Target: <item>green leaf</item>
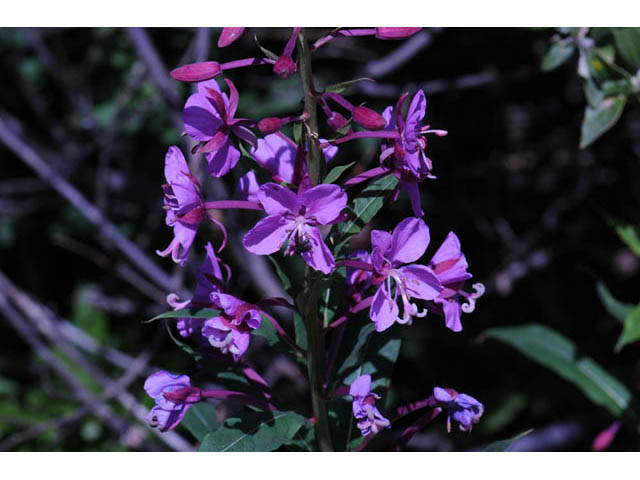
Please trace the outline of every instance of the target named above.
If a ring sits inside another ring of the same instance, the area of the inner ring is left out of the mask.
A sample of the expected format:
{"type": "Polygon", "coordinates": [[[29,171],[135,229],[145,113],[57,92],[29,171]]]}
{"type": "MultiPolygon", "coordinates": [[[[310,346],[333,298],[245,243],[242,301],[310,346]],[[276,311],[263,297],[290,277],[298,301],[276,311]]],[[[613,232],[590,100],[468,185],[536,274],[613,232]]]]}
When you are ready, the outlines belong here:
{"type": "Polygon", "coordinates": [[[302,137],[302,123],[298,122],[296,122],[293,126],[293,132],[294,140],[296,144],[300,144],[302,137]]]}
{"type": "Polygon", "coordinates": [[[291,281],[287,275],[281,267],[278,261],[272,256],[268,255],[267,257],[274,267],[282,285],[285,291],[289,291],[291,289],[292,285],[291,281]]]}
{"type": "Polygon", "coordinates": [[[298,346],[304,350],[308,349],[307,348],[307,332],[305,323],[303,317],[296,311],[294,315],[295,341],[298,346]]]}
{"type": "Polygon", "coordinates": [[[604,98],[604,94],[598,87],[591,77],[587,76],[585,80],[584,88],[585,92],[585,96],[588,102],[591,107],[596,107],[602,102],[604,98]]]}
{"type": "Polygon", "coordinates": [[[550,369],[576,386],[593,402],[608,409],[613,415],[619,417],[629,406],[631,399],[631,395],[627,388],[588,357],[579,357],[576,345],[564,336],[545,326],[538,324],[529,324],[524,326],[495,328],[487,330],[485,334],[515,348],[531,359],[550,369]]]}
{"type": "Polygon", "coordinates": [[[617,49],[627,64],[635,71],[640,68],[640,28],[614,28],[613,31],[614,38],[617,49]]]}
{"type": "Polygon", "coordinates": [[[630,225],[620,225],[616,227],[616,231],[618,235],[621,239],[636,255],[640,256],[640,239],[634,227],[630,225]]]}
{"type": "Polygon", "coordinates": [[[585,148],[613,126],[617,122],[621,115],[626,102],[626,98],[623,94],[618,96],[606,98],[596,107],[587,106],[586,109],[581,131],[580,148],[585,148]]]}
{"type": "Polygon", "coordinates": [[[338,234],[336,251],[341,248],[351,235],[358,233],[367,223],[369,223],[384,204],[387,196],[398,184],[398,178],[393,174],[389,174],[379,179],[365,188],[354,200],[350,208],[350,218],[340,225],[338,234]]]}
{"type": "Polygon", "coordinates": [[[202,442],[205,436],[209,433],[213,432],[219,428],[219,424],[217,420],[216,409],[210,404],[206,402],[201,402],[191,406],[185,415],[181,423],[198,441],[202,442]]]}
{"type": "Polygon", "coordinates": [[[626,317],[634,310],[634,305],[622,302],[613,297],[611,293],[604,283],[598,282],[596,287],[598,295],[608,313],[622,323],[624,323],[626,317]]]}
{"type": "Polygon", "coordinates": [[[575,48],[572,44],[555,43],[543,57],[541,61],[541,67],[543,71],[552,71],[564,63],[573,55],[575,48]]]}
{"type": "Polygon", "coordinates": [[[327,175],[322,182],[323,183],[328,184],[335,183],[342,174],[347,170],[353,166],[356,162],[355,161],[346,165],[338,166],[334,167],[327,175]]]}
{"type": "Polygon", "coordinates": [[[342,82],[328,86],[324,89],[325,92],[342,93],[346,89],[351,86],[362,81],[366,81],[375,82],[375,80],[367,77],[363,77],[356,79],[342,82]]]}
{"type": "Polygon", "coordinates": [[[172,332],[168,322],[165,322],[167,332],[168,332],[169,336],[174,343],[184,351],[188,354],[192,356],[197,362],[203,358],[201,352],[193,348],[189,345],[187,343],[183,342],[177,338],[172,332]]]}
{"type": "Polygon", "coordinates": [[[621,335],[615,347],[615,351],[618,352],[625,346],[640,340],[640,305],[638,305],[628,314],[624,321],[623,330],[621,335]]]}
{"type": "Polygon", "coordinates": [[[487,452],[502,452],[507,451],[510,446],[516,441],[526,436],[531,433],[534,429],[530,429],[523,432],[511,438],[494,442],[487,447],[484,451],[487,452]]]}
{"type": "Polygon", "coordinates": [[[245,415],[241,418],[234,417],[227,419],[219,429],[206,435],[200,446],[199,451],[212,452],[263,452],[274,451],[294,437],[297,432],[307,421],[304,417],[294,412],[276,412],[256,412],[245,415]]]}
{"type": "Polygon", "coordinates": [[[191,307],[187,308],[165,312],[150,319],[143,323],[148,323],[157,320],[161,319],[178,318],[210,318],[219,316],[221,312],[215,309],[191,307]]]}

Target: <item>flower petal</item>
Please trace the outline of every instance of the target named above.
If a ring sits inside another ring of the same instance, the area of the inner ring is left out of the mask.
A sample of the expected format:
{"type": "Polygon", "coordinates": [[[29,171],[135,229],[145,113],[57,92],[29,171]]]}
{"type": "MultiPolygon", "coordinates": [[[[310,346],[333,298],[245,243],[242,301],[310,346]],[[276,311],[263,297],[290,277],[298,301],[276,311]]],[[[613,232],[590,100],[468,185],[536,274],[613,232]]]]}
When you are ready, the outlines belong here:
{"type": "Polygon", "coordinates": [[[428,267],[421,265],[409,265],[400,268],[405,280],[404,284],[411,297],[419,298],[425,300],[433,300],[439,295],[443,288],[437,276],[428,267]]]}
{"type": "Polygon", "coordinates": [[[399,309],[395,302],[390,297],[383,283],[378,289],[373,299],[370,309],[370,319],[375,323],[376,331],[380,332],[385,330],[392,326],[398,317],[399,309]]]}
{"type": "Polygon", "coordinates": [[[463,328],[461,322],[461,306],[457,301],[453,300],[437,298],[434,301],[442,306],[445,318],[445,323],[446,327],[455,332],[460,332],[463,328]]]}
{"type": "Polygon", "coordinates": [[[459,239],[452,230],[433,256],[429,265],[439,277],[443,285],[457,283],[472,278],[471,274],[467,272],[468,264],[463,253],[461,251],[461,247],[459,239]]]}
{"type": "Polygon", "coordinates": [[[391,261],[394,266],[407,263],[411,263],[417,260],[423,255],[427,248],[430,241],[429,230],[426,224],[421,218],[409,217],[398,224],[394,230],[392,236],[391,244],[387,259],[391,261]]]}
{"type": "Polygon", "coordinates": [[[257,195],[259,200],[268,215],[280,214],[289,212],[294,214],[298,214],[299,206],[298,196],[293,192],[287,188],[277,184],[271,183],[263,184],[257,195]]]}
{"type": "Polygon", "coordinates": [[[371,381],[371,375],[361,375],[352,383],[349,390],[349,394],[353,397],[366,397],[370,393],[371,381]]]}
{"type": "Polygon", "coordinates": [[[288,183],[292,183],[294,170],[296,151],[296,147],[295,143],[291,142],[283,135],[277,134],[266,135],[263,139],[258,139],[257,144],[257,148],[252,149],[251,153],[257,163],[270,172],[273,176],[278,176],[284,181],[288,183]]]}
{"type": "Polygon", "coordinates": [[[268,216],[260,220],[243,238],[242,242],[246,249],[255,254],[260,255],[267,255],[278,251],[282,246],[287,237],[289,230],[293,227],[292,223],[287,221],[279,214],[268,216]]]}
{"type": "Polygon", "coordinates": [[[417,181],[406,180],[404,178],[400,180],[400,185],[401,189],[405,191],[408,195],[410,200],[413,212],[416,217],[424,217],[424,212],[421,206],[421,198],[417,181]]]}
{"type": "Polygon", "coordinates": [[[144,389],[149,396],[154,399],[161,397],[164,390],[169,387],[186,387],[190,386],[190,376],[174,374],[166,371],[158,371],[148,377],[145,382],[144,389]]]}
{"type": "Polygon", "coordinates": [[[199,93],[190,96],[185,105],[183,113],[184,127],[186,132],[193,138],[198,141],[207,141],[212,138],[219,129],[222,124],[220,117],[206,96],[199,93]]]}
{"type": "Polygon", "coordinates": [[[250,170],[244,175],[239,178],[238,183],[236,189],[241,199],[249,201],[258,202],[257,194],[259,190],[260,186],[254,171],[250,170]]]}
{"type": "Polygon", "coordinates": [[[301,253],[303,260],[311,267],[326,274],[330,274],[335,269],[335,260],[330,250],[326,245],[318,228],[312,227],[307,227],[305,233],[310,236],[311,248],[308,250],[301,253]]]}
{"type": "Polygon", "coordinates": [[[320,184],[304,192],[301,197],[301,203],[306,206],[305,218],[315,217],[319,224],[324,225],[330,223],[337,218],[346,206],[348,200],[347,195],[338,185],[330,184],[320,184]]]}
{"type": "Polygon", "coordinates": [[[222,147],[214,152],[212,152],[205,154],[208,164],[207,172],[214,177],[220,177],[226,175],[231,169],[235,167],[241,156],[240,151],[231,144],[228,140],[222,147]]]}

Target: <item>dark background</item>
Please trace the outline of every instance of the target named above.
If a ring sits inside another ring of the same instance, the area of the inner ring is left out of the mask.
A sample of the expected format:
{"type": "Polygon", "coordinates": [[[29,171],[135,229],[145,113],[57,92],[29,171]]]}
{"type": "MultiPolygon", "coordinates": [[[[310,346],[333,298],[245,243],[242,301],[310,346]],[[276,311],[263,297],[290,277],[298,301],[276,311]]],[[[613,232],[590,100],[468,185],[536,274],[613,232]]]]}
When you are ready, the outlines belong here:
{"type": "MultiPolygon", "coordinates": [[[[416,436],[408,448],[418,450],[471,450],[531,428],[537,429],[523,448],[541,450],[588,450],[595,435],[614,421],[607,411],[591,403],[578,389],[508,347],[481,337],[486,328],[535,322],[553,327],[635,392],[640,379],[639,346],[630,345],[617,355],[613,350],[621,326],[605,312],[595,290],[596,281],[603,280],[619,300],[637,303],[638,260],[621,242],[607,219],[638,223],[640,119],[635,105],[629,105],[618,124],[586,150],[577,148],[585,101],[574,59],[553,73],[542,72],[538,65],[554,31],[545,29],[447,29],[427,29],[404,43],[367,38],[338,40],[318,51],[313,66],[318,87],[367,75],[378,83],[361,83],[346,92],[349,99],[381,111],[403,92],[424,88],[428,101],[426,122],[449,131],[448,137],[430,139],[428,149],[437,179],[422,184],[424,214],[431,231],[430,256],[451,229],[457,233],[475,279],[488,287],[473,314],[463,316],[464,331],[453,335],[435,315],[404,329],[405,338],[387,405],[398,405],[427,397],[434,385],[454,388],[482,400],[487,410],[472,434],[446,430],[441,419],[416,436]],[[403,47],[408,53],[405,62],[394,63],[403,47]]],[[[16,450],[130,450],[171,448],[136,422],[131,404],[150,405],[141,387],[147,372],[159,368],[193,374],[193,361],[173,344],[160,324],[140,323],[165,309],[166,289],[141,273],[85,217],[9,149],[0,141],[0,269],[4,302],[0,320],[0,448],[16,450]],[[38,358],[27,338],[37,339],[97,398],[135,357],[138,361],[122,389],[133,403],[109,398],[112,422],[96,416],[60,378],[51,362],[38,358]],[[65,345],[83,351],[83,331],[100,345],[80,362],[69,360],[65,345]],[[16,298],[36,308],[35,319],[48,317],[59,330],[47,333],[46,323],[27,319],[16,298]],[[10,310],[31,329],[20,335],[8,319],[10,310]],[[119,368],[113,361],[114,351],[129,355],[119,368]]],[[[200,59],[230,60],[259,55],[253,34],[269,49],[280,53],[289,34],[289,29],[250,29],[238,42],[223,50],[215,46],[219,30],[153,29],[138,31],[103,29],[0,29],[0,117],[5,126],[82,194],[172,278],[173,285],[193,288],[197,260],[181,271],[152,252],[165,248],[171,238],[162,209],[163,157],[169,145],[180,142],[180,111],[190,89],[168,78],[168,69],[200,59]]],[[[255,118],[299,112],[299,77],[281,80],[267,66],[229,71],[240,93],[240,116],[255,118]]],[[[305,381],[296,364],[255,341],[247,358],[299,410],[309,409],[305,381]]],[[[243,254],[236,238],[222,256],[234,272],[233,293],[250,301],[258,300],[270,283],[243,254]]],[[[363,168],[376,165],[376,143],[363,142],[342,147],[337,163],[358,160],[363,168]]],[[[411,211],[403,193],[397,203],[385,206],[373,227],[391,228],[411,211]]],[[[233,173],[221,181],[204,178],[201,160],[194,160],[208,198],[224,198],[234,187],[233,173]]],[[[616,450],[637,450],[637,432],[625,425],[612,446],[616,450]]],[[[242,214],[233,219],[243,232],[254,223],[256,215],[242,214]]],[[[208,236],[217,244],[220,236],[210,227],[208,236]]],[[[319,37],[324,30],[311,28],[310,36],[319,37]]],[[[191,442],[190,435],[180,428],[176,431],[191,442]]]]}

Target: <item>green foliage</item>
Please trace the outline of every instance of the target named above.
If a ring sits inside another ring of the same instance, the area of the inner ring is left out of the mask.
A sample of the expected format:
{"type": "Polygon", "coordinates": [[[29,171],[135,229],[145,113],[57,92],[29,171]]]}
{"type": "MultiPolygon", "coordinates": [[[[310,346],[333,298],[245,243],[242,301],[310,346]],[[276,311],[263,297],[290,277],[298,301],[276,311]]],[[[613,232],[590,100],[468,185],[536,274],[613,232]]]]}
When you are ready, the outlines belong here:
{"type": "MultiPolygon", "coordinates": [[[[375,82],[375,80],[367,77],[359,78],[343,82],[338,83],[328,86],[323,90],[326,92],[331,92],[340,94],[349,87],[358,83],[362,81],[366,81],[375,82]]],[[[329,181],[324,183],[330,183],[329,181]]]]}
{"type": "Polygon", "coordinates": [[[218,422],[215,408],[210,404],[206,402],[201,402],[191,406],[185,415],[181,423],[198,441],[202,442],[206,435],[217,430],[220,426],[218,422]]]}
{"type": "Polygon", "coordinates": [[[322,182],[326,184],[335,183],[339,179],[342,174],[353,166],[357,162],[353,161],[345,165],[337,166],[331,169],[327,175],[322,182]]]}
{"type": "Polygon", "coordinates": [[[640,305],[638,305],[625,317],[622,332],[615,347],[615,351],[618,352],[625,346],[640,340],[640,305]]]}
{"type": "Polygon", "coordinates": [[[219,316],[221,312],[219,310],[207,308],[190,307],[188,308],[168,311],[158,315],[145,322],[146,323],[161,319],[190,318],[201,318],[205,319],[219,316]]]}
{"type": "Polygon", "coordinates": [[[508,451],[508,448],[516,441],[526,436],[531,433],[534,429],[530,429],[523,432],[511,438],[503,440],[497,441],[489,445],[484,451],[489,452],[501,452],[508,451]]]}
{"type": "Polygon", "coordinates": [[[619,322],[624,323],[626,317],[633,311],[634,307],[632,304],[624,303],[614,298],[609,290],[603,282],[597,282],[597,292],[607,312],[619,321],[619,322]]]}
{"type": "Polygon", "coordinates": [[[572,56],[575,51],[574,45],[559,42],[551,46],[548,52],[543,57],[541,61],[541,68],[545,71],[550,71],[555,69],[565,63],[572,56]]]}
{"type": "Polygon", "coordinates": [[[579,356],[576,345],[564,336],[545,326],[538,324],[529,324],[524,326],[495,328],[487,330],[485,334],[515,348],[529,358],[550,369],[576,386],[593,402],[608,409],[610,413],[617,417],[621,416],[629,406],[631,401],[631,394],[627,388],[603,369],[589,357],[579,356]]]}
{"type": "Polygon", "coordinates": [[[292,439],[298,431],[307,421],[304,417],[294,412],[256,412],[245,415],[241,418],[236,417],[228,418],[220,428],[213,432],[206,435],[200,446],[199,451],[210,452],[263,452],[274,451],[292,439]]]}
{"type": "Polygon", "coordinates": [[[582,125],[580,143],[580,148],[585,148],[607,131],[614,126],[619,119],[626,103],[626,98],[623,94],[618,96],[606,98],[595,107],[589,106],[586,107],[584,119],[582,125]]]}
{"type": "Polygon", "coordinates": [[[620,225],[616,227],[616,231],[621,240],[630,248],[632,252],[639,256],[640,256],[640,239],[635,228],[630,225],[620,225]]]}
{"type": "Polygon", "coordinates": [[[640,68],[640,28],[614,28],[613,32],[616,48],[628,66],[634,70],[634,71],[640,68]]]}

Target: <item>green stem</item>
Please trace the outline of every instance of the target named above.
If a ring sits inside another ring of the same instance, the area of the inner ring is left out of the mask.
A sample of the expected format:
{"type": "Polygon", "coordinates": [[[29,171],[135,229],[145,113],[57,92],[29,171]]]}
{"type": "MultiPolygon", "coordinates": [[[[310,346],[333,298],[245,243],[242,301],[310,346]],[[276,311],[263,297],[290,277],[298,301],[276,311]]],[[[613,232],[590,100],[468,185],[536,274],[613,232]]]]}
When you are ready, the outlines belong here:
{"type": "Polygon", "coordinates": [[[304,27],[300,32],[298,37],[299,71],[301,77],[304,95],[304,103],[308,118],[306,122],[309,129],[308,135],[309,151],[307,162],[308,172],[313,185],[318,184],[324,176],[325,164],[323,160],[321,152],[318,146],[318,129],[317,104],[312,74],[311,59],[311,52],[308,46],[305,35],[304,27]]]}
{"type": "MultiPolygon", "coordinates": [[[[307,367],[312,400],[312,405],[315,424],[316,436],[320,451],[333,451],[328,419],[326,400],[323,387],[325,356],[324,335],[319,316],[319,299],[322,282],[314,273],[312,269],[307,267],[305,275],[305,288],[301,298],[300,310],[303,315],[307,332],[307,367]]],[[[317,141],[318,124],[316,99],[312,76],[310,52],[305,35],[304,27],[300,32],[298,38],[298,48],[299,68],[304,94],[305,109],[308,115],[307,124],[308,128],[307,137],[309,148],[307,160],[307,168],[312,184],[318,184],[323,177],[324,163],[317,141]]]]}

